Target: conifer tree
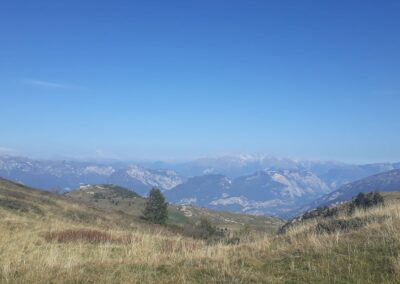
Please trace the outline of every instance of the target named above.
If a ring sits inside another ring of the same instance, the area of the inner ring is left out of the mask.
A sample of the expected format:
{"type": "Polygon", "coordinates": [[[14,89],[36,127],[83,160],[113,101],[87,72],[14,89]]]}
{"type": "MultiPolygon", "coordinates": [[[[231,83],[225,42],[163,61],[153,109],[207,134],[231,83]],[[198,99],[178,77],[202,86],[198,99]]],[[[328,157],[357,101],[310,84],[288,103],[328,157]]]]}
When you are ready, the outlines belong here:
{"type": "Polygon", "coordinates": [[[159,189],[155,188],[153,188],[150,192],[145,207],[143,214],[145,219],[151,222],[158,224],[165,224],[166,221],[168,217],[167,204],[165,201],[165,198],[159,189]]]}

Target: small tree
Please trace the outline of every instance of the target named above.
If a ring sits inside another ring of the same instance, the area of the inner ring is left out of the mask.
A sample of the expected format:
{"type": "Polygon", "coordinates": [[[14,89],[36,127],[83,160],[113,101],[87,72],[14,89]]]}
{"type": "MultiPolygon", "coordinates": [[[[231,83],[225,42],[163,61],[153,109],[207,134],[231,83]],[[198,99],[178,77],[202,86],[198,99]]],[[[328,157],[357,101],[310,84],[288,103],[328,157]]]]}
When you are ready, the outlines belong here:
{"type": "Polygon", "coordinates": [[[145,219],[151,222],[158,224],[165,224],[166,221],[168,217],[167,202],[166,204],[165,199],[160,190],[156,188],[153,188],[150,192],[147,200],[143,214],[145,219]]]}

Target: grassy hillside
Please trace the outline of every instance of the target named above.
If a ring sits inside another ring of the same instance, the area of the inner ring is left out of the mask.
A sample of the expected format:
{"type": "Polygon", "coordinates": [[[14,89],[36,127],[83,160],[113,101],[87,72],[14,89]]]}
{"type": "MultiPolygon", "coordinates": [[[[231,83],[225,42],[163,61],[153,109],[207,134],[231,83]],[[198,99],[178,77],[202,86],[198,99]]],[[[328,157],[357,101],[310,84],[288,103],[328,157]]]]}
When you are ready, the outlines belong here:
{"type": "Polygon", "coordinates": [[[400,204],[394,197],[383,206],[365,210],[356,210],[352,216],[345,214],[332,218],[316,218],[301,222],[279,235],[251,231],[241,235],[240,242],[233,245],[218,243],[209,244],[202,240],[195,240],[161,227],[147,224],[129,214],[109,208],[100,208],[87,203],[26,188],[0,179],[0,283],[233,283],[400,283],[400,204]],[[330,231],[325,229],[337,220],[348,225],[330,231]]]}
{"type": "MultiPolygon", "coordinates": [[[[177,206],[172,205],[168,206],[169,216],[168,224],[180,226],[189,223],[194,223],[203,217],[207,218],[215,225],[233,230],[239,230],[245,227],[248,229],[269,232],[274,232],[283,224],[281,220],[271,217],[250,215],[216,211],[203,208],[199,208],[191,206],[177,206]]],[[[66,193],[66,196],[97,207],[109,209],[119,210],[140,219],[144,208],[146,200],[138,195],[127,189],[113,185],[85,185],[76,190],[66,193]]]]}
{"type": "MultiPolygon", "coordinates": [[[[335,205],[325,206],[319,207],[315,209],[307,211],[286,222],[280,229],[279,232],[285,232],[289,228],[295,226],[299,223],[303,222],[303,223],[311,219],[318,220],[335,219],[340,216],[348,216],[353,214],[353,210],[358,208],[354,208],[354,198],[352,199],[335,205]]],[[[383,204],[392,204],[400,201],[400,192],[399,191],[395,192],[381,192],[377,193],[382,197],[383,204]]]]}
{"type": "Polygon", "coordinates": [[[385,202],[391,202],[400,201],[400,189],[399,191],[391,192],[381,192],[381,193],[384,198],[385,202]]]}

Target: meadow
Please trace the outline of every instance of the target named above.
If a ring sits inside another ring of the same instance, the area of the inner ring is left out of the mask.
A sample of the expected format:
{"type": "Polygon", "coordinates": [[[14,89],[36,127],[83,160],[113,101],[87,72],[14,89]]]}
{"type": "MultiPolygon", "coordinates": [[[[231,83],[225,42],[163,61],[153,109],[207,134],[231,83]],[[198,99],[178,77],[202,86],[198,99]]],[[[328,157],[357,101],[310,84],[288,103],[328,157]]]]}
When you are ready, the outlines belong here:
{"type": "Polygon", "coordinates": [[[384,205],[367,210],[356,210],[351,216],[343,213],[333,219],[313,219],[295,224],[282,233],[247,230],[240,231],[240,242],[233,244],[194,239],[166,226],[157,226],[138,220],[132,220],[124,213],[70,201],[64,197],[27,189],[21,186],[1,181],[0,191],[0,282],[5,283],[400,283],[400,203],[394,197],[384,205]],[[352,224],[352,220],[363,220],[356,226],[334,228],[328,231],[319,229],[328,227],[335,219],[352,224]]]}

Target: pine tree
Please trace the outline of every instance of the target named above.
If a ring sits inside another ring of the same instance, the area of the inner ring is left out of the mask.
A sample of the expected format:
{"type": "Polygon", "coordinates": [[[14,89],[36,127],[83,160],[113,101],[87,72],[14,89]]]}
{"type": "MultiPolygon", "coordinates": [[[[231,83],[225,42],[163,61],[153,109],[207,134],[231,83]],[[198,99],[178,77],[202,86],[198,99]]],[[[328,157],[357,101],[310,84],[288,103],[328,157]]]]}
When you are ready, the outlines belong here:
{"type": "Polygon", "coordinates": [[[155,188],[154,188],[150,191],[143,214],[145,219],[151,222],[158,224],[165,224],[166,221],[168,217],[167,204],[164,197],[159,189],[155,188]]]}

